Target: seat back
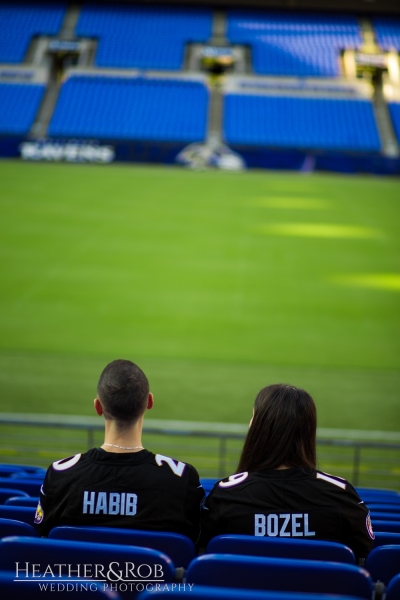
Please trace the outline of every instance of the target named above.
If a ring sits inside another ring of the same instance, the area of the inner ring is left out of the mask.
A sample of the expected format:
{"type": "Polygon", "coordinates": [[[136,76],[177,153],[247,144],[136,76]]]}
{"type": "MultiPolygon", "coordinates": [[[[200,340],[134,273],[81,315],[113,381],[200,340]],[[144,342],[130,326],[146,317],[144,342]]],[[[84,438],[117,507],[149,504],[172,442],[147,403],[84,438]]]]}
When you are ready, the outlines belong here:
{"type": "Polygon", "coordinates": [[[186,568],[190,562],[195,556],[195,547],[192,541],[184,535],[173,533],[147,531],[117,528],[99,527],[80,527],[60,526],[50,530],[49,539],[57,539],[129,545],[152,548],[159,551],[163,552],[170,557],[176,567],[182,567],[186,568]]]}
{"type": "Polygon", "coordinates": [[[380,546],[391,545],[400,545],[400,533],[390,532],[375,532],[375,538],[373,543],[375,548],[380,546]]]}
{"type": "Polygon", "coordinates": [[[383,520],[379,519],[378,520],[372,519],[372,525],[375,532],[387,532],[400,533],[400,521],[383,520]]]}
{"type": "Polygon", "coordinates": [[[379,520],[400,521],[400,512],[394,512],[382,511],[370,510],[370,514],[372,521],[379,520]]]}
{"type": "Polygon", "coordinates": [[[0,571],[0,588],[2,592],[2,597],[14,600],[43,600],[43,598],[50,597],[64,600],[72,598],[87,599],[90,592],[96,593],[96,599],[103,600],[119,600],[120,596],[114,591],[104,590],[104,585],[96,582],[84,580],[70,584],[68,589],[66,583],[57,583],[54,579],[48,578],[42,581],[40,587],[37,579],[21,583],[15,582],[15,573],[7,571],[0,571]]]}
{"type": "Polygon", "coordinates": [[[393,503],[368,503],[368,507],[370,511],[387,512],[400,514],[400,503],[397,504],[393,503]]]}
{"type": "Polygon", "coordinates": [[[4,487],[0,488],[0,505],[4,504],[6,502],[8,498],[13,497],[19,496],[20,497],[28,497],[28,494],[18,489],[12,488],[11,486],[7,487],[4,487]]]}
{"type": "Polygon", "coordinates": [[[338,543],[315,540],[283,539],[274,538],[256,537],[248,535],[241,535],[226,534],[215,537],[211,540],[207,546],[206,553],[227,554],[240,554],[245,555],[299,559],[330,561],[340,562],[350,564],[355,564],[355,559],[353,551],[346,546],[338,543]]]}
{"type": "Polygon", "coordinates": [[[400,597],[400,574],[399,574],[394,577],[393,577],[388,586],[386,592],[386,600],[398,600],[400,597]]]}
{"type": "MultiPolygon", "coordinates": [[[[242,589],[238,589],[208,586],[195,586],[190,589],[186,584],[185,594],[192,600],[339,600],[338,596],[322,594],[309,594],[280,591],[270,591],[246,590],[245,596],[242,589]]],[[[154,591],[144,591],[140,596],[140,600],[150,600],[154,598],[168,598],[168,600],[181,600],[185,596],[177,584],[176,589],[168,592],[166,597],[162,590],[154,591]]],[[[340,595],[340,600],[358,600],[353,597],[340,595]]]]}
{"type": "Polygon", "coordinates": [[[373,549],[371,553],[367,556],[366,563],[366,568],[371,575],[373,581],[382,581],[386,586],[394,576],[400,573],[400,545],[392,545],[388,546],[381,546],[373,549]]]}
{"type": "Polygon", "coordinates": [[[7,505],[0,505],[0,518],[12,519],[24,522],[33,525],[34,521],[35,513],[35,509],[32,507],[26,507],[7,505]]]}
{"type": "Polygon", "coordinates": [[[36,497],[23,496],[25,497],[19,496],[13,496],[9,498],[4,502],[5,507],[6,506],[18,506],[36,508],[38,504],[39,500],[39,497],[34,498],[36,497]]]}
{"type": "Polygon", "coordinates": [[[10,478],[0,477],[0,487],[7,487],[26,492],[28,495],[37,497],[39,496],[42,480],[38,478],[39,479],[20,478],[16,477],[10,478]]]}
{"type": "Polygon", "coordinates": [[[0,542],[0,570],[13,572],[15,576],[22,580],[32,577],[34,565],[36,574],[55,574],[55,578],[70,579],[84,577],[112,585],[126,583],[128,587],[132,583],[132,596],[146,587],[146,582],[151,581],[154,585],[158,580],[162,584],[173,582],[175,572],[173,563],[168,556],[156,550],[134,546],[129,546],[60,540],[41,538],[15,537],[5,537],[0,542]],[[144,583],[142,587],[138,589],[134,586],[140,582],[144,583]]]}
{"type": "Polygon", "coordinates": [[[294,592],[325,593],[354,596],[370,600],[372,593],[372,581],[368,572],[360,567],[353,565],[332,562],[310,561],[290,559],[232,555],[228,554],[210,554],[201,556],[192,561],[187,571],[186,581],[198,585],[206,585],[238,588],[289,591],[294,592]]]}
{"type": "Polygon", "coordinates": [[[3,518],[0,518],[0,539],[9,536],[22,536],[37,537],[37,533],[33,526],[26,523],[15,520],[3,518]]]}

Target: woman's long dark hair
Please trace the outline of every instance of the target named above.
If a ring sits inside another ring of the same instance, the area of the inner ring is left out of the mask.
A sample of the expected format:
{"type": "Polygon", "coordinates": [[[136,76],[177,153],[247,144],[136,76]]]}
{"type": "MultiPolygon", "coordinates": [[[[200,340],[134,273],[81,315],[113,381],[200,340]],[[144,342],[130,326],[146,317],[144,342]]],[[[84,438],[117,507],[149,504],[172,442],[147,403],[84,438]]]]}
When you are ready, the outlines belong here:
{"type": "Polygon", "coordinates": [[[285,384],[275,384],[263,388],[256,397],[254,408],[254,416],[246,438],[236,472],[271,470],[276,469],[282,465],[289,467],[316,467],[316,408],[312,397],[304,390],[285,384]]]}

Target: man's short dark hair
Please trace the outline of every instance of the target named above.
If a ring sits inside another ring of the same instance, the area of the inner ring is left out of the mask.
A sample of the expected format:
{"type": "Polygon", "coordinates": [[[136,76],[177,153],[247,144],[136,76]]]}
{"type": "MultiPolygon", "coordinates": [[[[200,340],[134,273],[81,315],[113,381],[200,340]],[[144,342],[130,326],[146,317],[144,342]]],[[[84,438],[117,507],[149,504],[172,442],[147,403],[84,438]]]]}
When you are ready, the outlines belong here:
{"type": "Polygon", "coordinates": [[[107,365],[103,371],[100,377],[97,388],[97,393],[102,405],[105,418],[117,420],[120,425],[130,424],[138,419],[146,410],[149,391],[149,383],[146,376],[138,366],[129,360],[117,359],[107,365]]]}

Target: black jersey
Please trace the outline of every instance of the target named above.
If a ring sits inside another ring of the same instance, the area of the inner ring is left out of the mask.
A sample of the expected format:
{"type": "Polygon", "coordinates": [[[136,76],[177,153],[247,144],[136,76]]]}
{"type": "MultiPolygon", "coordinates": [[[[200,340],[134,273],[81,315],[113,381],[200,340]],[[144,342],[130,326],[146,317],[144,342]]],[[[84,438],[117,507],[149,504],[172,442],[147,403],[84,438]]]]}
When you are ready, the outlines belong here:
{"type": "Polygon", "coordinates": [[[205,546],[211,537],[224,533],[243,534],[258,536],[333,541],[348,545],[354,552],[356,559],[365,558],[372,548],[373,533],[368,509],[352,487],[346,480],[311,469],[293,468],[287,469],[237,474],[216,483],[207,499],[202,512],[202,525],[201,546],[205,546]]]}
{"type": "Polygon", "coordinates": [[[184,534],[196,542],[199,534],[200,514],[200,507],[204,494],[196,469],[190,465],[159,454],[155,455],[146,450],[135,453],[111,453],[99,448],[94,448],[85,453],[54,462],[48,469],[40,494],[40,500],[35,517],[35,524],[39,535],[46,536],[53,527],[60,525],[104,526],[174,532],[184,534]]]}

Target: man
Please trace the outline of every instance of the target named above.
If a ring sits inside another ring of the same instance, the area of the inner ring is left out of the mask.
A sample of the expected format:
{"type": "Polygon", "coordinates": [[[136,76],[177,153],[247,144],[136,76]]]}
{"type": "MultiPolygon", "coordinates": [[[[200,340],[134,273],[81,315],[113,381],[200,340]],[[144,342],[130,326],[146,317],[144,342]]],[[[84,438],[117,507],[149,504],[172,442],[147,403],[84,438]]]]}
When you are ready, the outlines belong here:
{"type": "Polygon", "coordinates": [[[196,542],[199,534],[200,506],[204,497],[204,491],[200,483],[198,474],[193,466],[159,454],[155,455],[142,446],[141,437],[145,410],[153,408],[153,396],[149,391],[149,384],[145,375],[139,367],[130,361],[120,359],[107,364],[100,377],[94,407],[98,415],[105,417],[105,438],[101,447],[54,462],[47,471],[35,517],[35,525],[39,535],[46,536],[53,527],[60,525],[104,526],[174,532],[184,534],[196,542]]]}

